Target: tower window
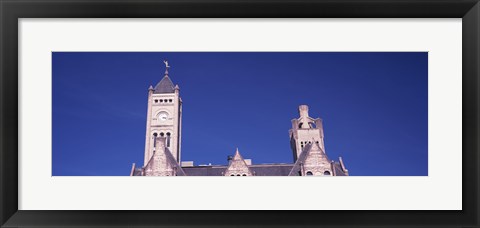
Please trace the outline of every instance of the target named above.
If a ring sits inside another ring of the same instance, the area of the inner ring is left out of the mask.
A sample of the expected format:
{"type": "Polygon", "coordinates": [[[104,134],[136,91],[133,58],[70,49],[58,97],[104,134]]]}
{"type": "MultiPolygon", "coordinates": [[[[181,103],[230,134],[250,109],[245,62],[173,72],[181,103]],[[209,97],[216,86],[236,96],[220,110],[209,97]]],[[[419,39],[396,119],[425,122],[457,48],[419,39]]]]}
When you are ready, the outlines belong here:
{"type": "Polygon", "coordinates": [[[306,173],[307,176],[312,176],[314,174],[310,171],[309,171],[307,172],[306,173]]]}
{"type": "Polygon", "coordinates": [[[324,174],[325,175],[329,176],[330,175],[331,175],[329,171],[325,171],[324,174]]]}
{"type": "Polygon", "coordinates": [[[154,141],[153,144],[154,149],[156,147],[156,143],[157,133],[154,133],[153,136],[154,141]]]}
{"type": "Polygon", "coordinates": [[[232,176],[236,176],[233,174],[229,175],[232,176]]]}
{"type": "Polygon", "coordinates": [[[163,103],[163,99],[160,99],[160,103],[163,103]]]}
{"type": "Polygon", "coordinates": [[[161,131],[160,136],[163,137],[164,135],[163,131],[162,133],[161,131]]]}
{"type": "Polygon", "coordinates": [[[158,103],[158,100],[157,99],[153,102],[158,103]]]}
{"type": "Polygon", "coordinates": [[[169,99],[170,104],[172,101],[172,99],[169,99]]]}
{"type": "Polygon", "coordinates": [[[170,135],[172,135],[168,132],[166,133],[167,137],[167,147],[170,147],[170,135]]]}
{"type": "Polygon", "coordinates": [[[248,176],[245,174],[241,175],[244,176],[248,176]]]}

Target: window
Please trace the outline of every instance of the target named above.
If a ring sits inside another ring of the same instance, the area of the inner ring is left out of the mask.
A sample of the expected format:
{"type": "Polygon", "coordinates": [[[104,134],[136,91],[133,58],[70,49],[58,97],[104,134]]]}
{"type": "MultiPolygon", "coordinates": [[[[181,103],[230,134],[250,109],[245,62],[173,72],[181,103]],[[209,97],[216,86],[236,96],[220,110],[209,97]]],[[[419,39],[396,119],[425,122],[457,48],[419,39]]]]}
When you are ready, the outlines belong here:
{"type": "Polygon", "coordinates": [[[164,137],[164,133],[162,131],[160,134],[161,137],[164,137]]]}
{"type": "Polygon", "coordinates": [[[308,176],[312,176],[314,174],[310,171],[307,171],[306,174],[308,176]]]}
{"type": "Polygon", "coordinates": [[[248,176],[245,174],[241,175],[244,176],[248,176]]]}
{"type": "Polygon", "coordinates": [[[158,103],[158,100],[157,99],[153,102],[158,103]]]}
{"type": "Polygon", "coordinates": [[[242,176],[239,174],[237,174],[237,176],[242,176]]]}
{"type": "Polygon", "coordinates": [[[232,176],[236,176],[233,174],[229,175],[232,176]]]}
{"type": "Polygon", "coordinates": [[[156,143],[157,133],[154,133],[153,136],[154,141],[153,144],[154,149],[156,147],[156,143]]]}
{"type": "Polygon", "coordinates": [[[167,147],[170,147],[170,133],[168,132],[166,133],[167,137],[167,147]]]}
{"type": "Polygon", "coordinates": [[[169,99],[170,104],[172,101],[172,99],[169,99]]]}
{"type": "Polygon", "coordinates": [[[329,171],[325,171],[324,174],[324,175],[328,176],[331,175],[329,171]]]}

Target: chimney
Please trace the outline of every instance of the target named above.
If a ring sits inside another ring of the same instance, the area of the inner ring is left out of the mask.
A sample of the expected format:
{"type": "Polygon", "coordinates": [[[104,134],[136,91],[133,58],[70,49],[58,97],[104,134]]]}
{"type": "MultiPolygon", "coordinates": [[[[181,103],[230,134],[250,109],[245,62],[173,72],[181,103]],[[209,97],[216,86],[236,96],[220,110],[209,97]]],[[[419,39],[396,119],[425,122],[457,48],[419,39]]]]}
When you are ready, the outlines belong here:
{"type": "Polygon", "coordinates": [[[227,158],[228,164],[229,166],[232,160],[233,160],[233,156],[232,155],[228,155],[227,158]]]}

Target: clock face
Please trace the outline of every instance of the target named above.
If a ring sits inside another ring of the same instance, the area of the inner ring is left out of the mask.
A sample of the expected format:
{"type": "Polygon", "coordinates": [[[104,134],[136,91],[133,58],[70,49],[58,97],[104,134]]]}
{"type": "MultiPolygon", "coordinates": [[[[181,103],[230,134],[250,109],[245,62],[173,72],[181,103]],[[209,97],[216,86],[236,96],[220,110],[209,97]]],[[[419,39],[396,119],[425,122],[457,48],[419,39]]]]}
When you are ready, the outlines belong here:
{"type": "Polygon", "coordinates": [[[168,117],[168,113],[166,112],[160,112],[158,116],[159,120],[162,121],[166,121],[168,117]]]}

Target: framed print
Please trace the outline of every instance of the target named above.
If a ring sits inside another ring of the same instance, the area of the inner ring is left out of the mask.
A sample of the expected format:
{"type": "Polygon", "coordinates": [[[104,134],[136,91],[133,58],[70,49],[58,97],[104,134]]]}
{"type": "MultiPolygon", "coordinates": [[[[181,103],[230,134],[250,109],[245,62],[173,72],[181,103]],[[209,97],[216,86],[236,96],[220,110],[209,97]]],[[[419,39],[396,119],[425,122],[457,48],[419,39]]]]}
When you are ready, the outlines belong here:
{"type": "Polygon", "coordinates": [[[1,161],[1,225],[7,227],[52,226],[192,226],[216,226],[249,227],[272,226],[340,227],[357,226],[407,227],[420,226],[451,227],[478,227],[478,153],[479,1],[316,1],[308,2],[282,1],[143,1],[3,1],[0,6],[2,14],[1,161]]]}

